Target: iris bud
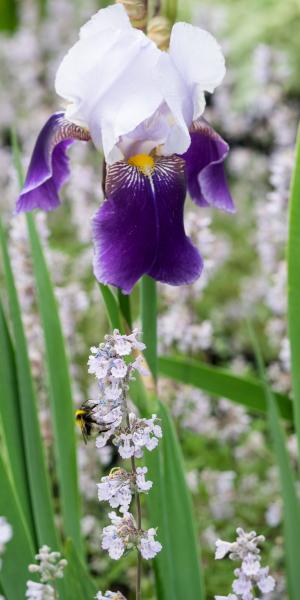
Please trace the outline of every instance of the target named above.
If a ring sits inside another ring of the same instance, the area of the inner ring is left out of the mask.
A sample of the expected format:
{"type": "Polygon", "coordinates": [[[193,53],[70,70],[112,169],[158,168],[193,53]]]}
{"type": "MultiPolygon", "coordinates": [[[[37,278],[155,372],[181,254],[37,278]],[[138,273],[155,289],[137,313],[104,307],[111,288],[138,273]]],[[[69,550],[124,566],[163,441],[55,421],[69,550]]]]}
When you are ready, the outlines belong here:
{"type": "Polygon", "coordinates": [[[148,37],[156,44],[158,48],[164,51],[168,49],[170,41],[171,27],[171,23],[166,17],[162,16],[156,16],[151,19],[148,25],[147,32],[148,37]]]}

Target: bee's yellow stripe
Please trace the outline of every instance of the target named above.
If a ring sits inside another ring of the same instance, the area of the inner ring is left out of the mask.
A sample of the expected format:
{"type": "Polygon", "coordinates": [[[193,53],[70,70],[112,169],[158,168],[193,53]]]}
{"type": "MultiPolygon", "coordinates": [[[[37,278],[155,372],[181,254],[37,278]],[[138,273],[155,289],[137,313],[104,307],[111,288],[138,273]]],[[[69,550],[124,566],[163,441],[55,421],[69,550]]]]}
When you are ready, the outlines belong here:
{"type": "Polygon", "coordinates": [[[82,409],[77,409],[79,410],[76,410],[75,414],[75,418],[77,419],[82,418],[85,414],[86,416],[86,411],[82,409]]]}

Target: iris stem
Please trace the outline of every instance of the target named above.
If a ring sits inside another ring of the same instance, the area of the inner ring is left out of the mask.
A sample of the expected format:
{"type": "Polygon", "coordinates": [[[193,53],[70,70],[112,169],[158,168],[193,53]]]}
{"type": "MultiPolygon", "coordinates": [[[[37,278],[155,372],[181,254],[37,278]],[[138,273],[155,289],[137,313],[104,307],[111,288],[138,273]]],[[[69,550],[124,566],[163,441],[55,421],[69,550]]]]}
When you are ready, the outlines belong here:
{"type": "Polygon", "coordinates": [[[158,373],[157,358],[157,301],[156,282],[151,278],[147,276],[143,276],[141,284],[141,312],[142,322],[143,340],[146,346],[146,348],[144,352],[146,360],[151,371],[154,381],[156,382],[158,373]]]}

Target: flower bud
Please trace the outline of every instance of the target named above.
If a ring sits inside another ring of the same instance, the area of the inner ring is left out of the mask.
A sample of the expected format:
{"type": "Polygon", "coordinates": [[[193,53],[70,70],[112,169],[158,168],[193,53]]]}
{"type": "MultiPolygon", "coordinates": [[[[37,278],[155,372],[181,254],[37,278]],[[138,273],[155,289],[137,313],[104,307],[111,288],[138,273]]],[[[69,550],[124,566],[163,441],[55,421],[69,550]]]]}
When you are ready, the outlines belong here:
{"type": "Polygon", "coordinates": [[[28,568],[29,572],[34,573],[34,572],[38,572],[40,569],[40,568],[38,565],[34,564],[30,564],[28,568]]]}
{"type": "Polygon", "coordinates": [[[171,23],[166,17],[162,16],[156,16],[151,19],[148,25],[147,32],[148,37],[156,44],[159,49],[163,50],[167,50],[169,46],[171,30],[171,23]]]}
{"type": "Polygon", "coordinates": [[[145,0],[116,0],[116,3],[119,3],[123,5],[127,13],[132,24],[135,28],[143,30],[146,28],[147,20],[147,9],[145,0]]]}

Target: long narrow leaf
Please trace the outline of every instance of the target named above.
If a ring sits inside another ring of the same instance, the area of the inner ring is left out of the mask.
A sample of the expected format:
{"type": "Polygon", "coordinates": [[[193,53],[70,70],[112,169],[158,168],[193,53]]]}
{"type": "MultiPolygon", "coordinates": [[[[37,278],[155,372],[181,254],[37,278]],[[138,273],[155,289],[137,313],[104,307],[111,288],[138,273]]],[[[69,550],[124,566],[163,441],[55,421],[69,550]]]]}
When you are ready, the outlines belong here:
{"type": "Polygon", "coordinates": [[[6,453],[14,483],[17,490],[26,521],[30,529],[31,534],[34,540],[34,528],[32,511],[30,499],[30,493],[25,456],[25,451],[20,413],[19,394],[17,384],[17,377],[14,351],[6,322],[5,317],[1,303],[0,304],[0,353],[1,357],[0,364],[0,419],[2,426],[3,443],[6,449],[6,453]]]}
{"type": "Polygon", "coordinates": [[[278,409],[275,400],[266,380],[263,362],[259,346],[252,328],[250,326],[250,335],[252,339],[261,378],[263,382],[268,408],[268,416],[270,429],[273,440],[274,447],[279,470],[284,508],[284,532],[286,552],[285,554],[288,578],[289,596],[290,600],[299,600],[300,580],[299,560],[298,558],[300,534],[300,505],[296,490],[294,477],[286,447],[284,434],[280,423],[278,409]]]}
{"type": "Polygon", "coordinates": [[[5,277],[16,350],[16,361],[20,399],[21,417],[28,477],[36,531],[39,544],[47,544],[53,548],[59,546],[54,521],[54,516],[52,507],[46,466],[38,420],[37,405],[30,367],[20,308],[9,257],[4,229],[0,222],[0,242],[2,251],[5,277]]]}
{"type": "MultiPolygon", "coordinates": [[[[35,277],[37,285],[40,312],[42,319],[46,350],[50,397],[54,432],[56,461],[60,490],[60,495],[65,533],[73,538],[80,552],[81,548],[79,498],[77,479],[76,450],[75,442],[74,421],[71,386],[63,336],[55,297],[51,280],[36,227],[33,215],[26,214],[27,223],[32,252],[35,277]]],[[[19,148],[15,131],[12,131],[12,141],[14,160],[20,188],[23,182],[23,172],[19,148]]]]}
{"type": "Polygon", "coordinates": [[[284,505],[284,526],[285,536],[286,558],[288,577],[290,600],[298,600],[300,587],[299,552],[300,528],[300,510],[299,501],[296,492],[294,478],[285,444],[284,435],[280,424],[278,410],[272,394],[270,394],[268,400],[270,429],[272,433],[273,441],[280,473],[281,486],[284,505]]]}
{"type": "Polygon", "coordinates": [[[0,515],[5,517],[13,529],[13,536],[6,546],[4,555],[1,558],[3,562],[0,572],[0,580],[5,596],[9,600],[24,600],[26,587],[26,582],[29,578],[28,565],[32,562],[34,554],[34,549],[30,537],[16,493],[8,473],[7,467],[0,453],[0,479],[1,483],[0,504],[0,515]]]}
{"type": "Polygon", "coordinates": [[[158,539],[162,544],[163,548],[154,561],[158,600],[182,600],[180,599],[191,600],[195,598],[201,600],[205,599],[199,548],[196,537],[191,500],[186,484],[184,467],[182,456],[174,427],[167,409],[160,403],[158,413],[163,431],[163,438],[159,447],[156,451],[145,456],[150,478],[155,482],[148,497],[147,507],[151,525],[158,527],[158,539]]]}
{"type": "Polygon", "coordinates": [[[99,286],[111,326],[114,329],[118,329],[122,334],[124,331],[120,316],[118,303],[116,298],[108,286],[100,283],[99,286]]]}
{"type": "MultiPolygon", "coordinates": [[[[181,383],[199,388],[214,396],[227,398],[237,403],[259,412],[265,413],[267,409],[267,404],[265,396],[263,384],[259,381],[254,379],[234,375],[225,370],[188,359],[163,357],[159,359],[159,370],[162,375],[169,377],[181,383]]],[[[274,393],[274,397],[281,416],[288,420],[292,420],[293,416],[293,405],[289,398],[279,393],[274,393]]]]}
{"type": "MultiPolygon", "coordinates": [[[[156,452],[146,455],[146,462],[150,478],[155,482],[147,499],[148,513],[152,524],[157,527],[162,550],[156,557],[154,561],[155,576],[156,582],[156,592],[158,600],[165,600],[169,597],[175,598],[175,581],[173,577],[173,564],[171,554],[171,539],[167,514],[168,510],[168,500],[164,483],[164,458],[162,445],[160,445],[156,452]]],[[[146,346],[144,353],[153,378],[154,391],[156,386],[157,372],[157,307],[156,284],[154,280],[144,275],[141,284],[141,315],[143,334],[143,340],[146,346]]],[[[158,412],[158,405],[156,401],[156,397],[154,394],[153,399],[156,404],[156,408],[155,412],[158,412]]],[[[146,410],[143,415],[148,417],[148,411],[146,410]]]]}
{"type": "MultiPolygon", "coordinates": [[[[167,410],[163,405],[159,403],[159,415],[161,419],[163,434],[163,438],[159,453],[160,460],[156,460],[157,472],[153,474],[155,486],[159,487],[152,500],[154,506],[149,505],[149,509],[157,519],[163,542],[165,548],[155,561],[156,567],[157,585],[159,597],[165,600],[171,597],[175,600],[198,598],[200,600],[204,598],[203,592],[204,588],[202,578],[199,554],[195,535],[191,503],[186,483],[181,452],[172,421],[167,410]],[[159,503],[161,504],[159,513],[159,503]]],[[[157,307],[156,284],[154,280],[148,277],[142,277],[142,301],[141,305],[143,337],[146,346],[145,355],[155,382],[157,378],[157,307]]]]}
{"type": "Polygon", "coordinates": [[[192,508],[192,504],[185,477],[185,472],[182,455],[172,420],[166,407],[160,403],[160,414],[163,432],[164,477],[160,485],[163,484],[167,501],[167,514],[169,535],[171,539],[170,554],[173,566],[172,576],[175,588],[174,600],[194,600],[194,598],[201,600],[205,598],[199,546],[197,541],[192,508]]]}
{"type": "Polygon", "coordinates": [[[119,288],[118,293],[118,299],[119,303],[120,311],[124,319],[127,326],[131,331],[132,328],[132,318],[130,300],[130,296],[126,294],[123,294],[121,290],[119,288]]]}
{"type": "Polygon", "coordinates": [[[39,308],[42,319],[46,351],[46,361],[48,373],[51,411],[53,418],[54,444],[64,528],[66,535],[72,538],[78,549],[81,547],[79,499],[77,479],[76,453],[74,423],[74,411],[68,365],[62,331],[59,317],[56,299],[54,295],[53,287],[44,256],[38,233],[35,224],[33,215],[29,214],[27,218],[28,229],[32,252],[34,272],[37,286],[39,308]]]}
{"type": "Polygon", "coordinates": [[[299,127],[297,139],[295,164],[291,188],[289,223],[288,250],[288,325],[291,354],[291,368],[294,403],[295,426],[298,439],[298,449],[300,449],[300,346],[300,318],[299,314],[300,308],[300,127],[299,127]]]}
{"type": "Polygon", "coordinates": [[[76,547],[71,539],[68,539],[65,546],[64,555],[68,562],[68,566],[66,570],[65,577],[68,583],[65,595],[67,600],[84,599],[82,600],[88,599],[92,600],[94,598],[97,591],[96,587],[94,583],[87,572],[85,567],[81,560],[76,547]],[[76,589],[77,593],[74,593],[76,589]]]}
{"type": "Polygon", "coordinates": [[[168,517],[169,506],[164,483],[164,470],[163,451],[160,445],[155,452],[147,453],[145,459],[148,470],[148,476],[154,483],[147,497],[147,510],[151,526],[157,527],[157,533],[158,539],[162,545],[162,550],[156,557],[154,561],[157,600],[166,600],[169,598],[176,598],[175,591],[176,582],[173,576],[174,563],[172,558],[171,547],[171,541],[168,517]]]}

